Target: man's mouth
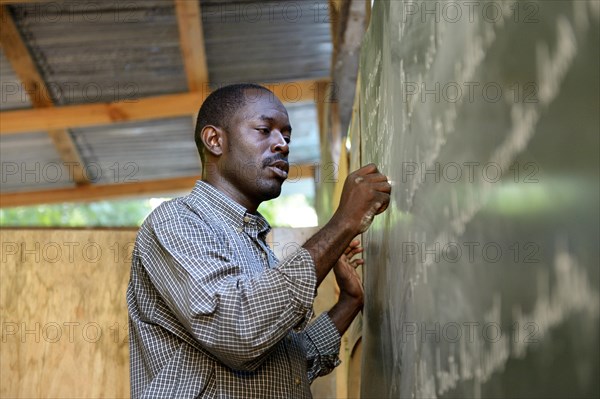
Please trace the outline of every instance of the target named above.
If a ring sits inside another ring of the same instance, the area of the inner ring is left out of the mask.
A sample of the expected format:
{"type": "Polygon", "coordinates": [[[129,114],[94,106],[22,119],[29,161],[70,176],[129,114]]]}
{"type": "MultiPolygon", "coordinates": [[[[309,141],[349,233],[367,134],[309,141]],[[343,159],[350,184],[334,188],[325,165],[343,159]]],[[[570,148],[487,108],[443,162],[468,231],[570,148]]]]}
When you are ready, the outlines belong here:
{"type": "Polygon", "coordinates": [[[288,162],[282,160],[278,160],[268,165],[269,168],[274,171],[275,174],[280,177],[284,179],[288,178],[289,166],[288,162]]]}

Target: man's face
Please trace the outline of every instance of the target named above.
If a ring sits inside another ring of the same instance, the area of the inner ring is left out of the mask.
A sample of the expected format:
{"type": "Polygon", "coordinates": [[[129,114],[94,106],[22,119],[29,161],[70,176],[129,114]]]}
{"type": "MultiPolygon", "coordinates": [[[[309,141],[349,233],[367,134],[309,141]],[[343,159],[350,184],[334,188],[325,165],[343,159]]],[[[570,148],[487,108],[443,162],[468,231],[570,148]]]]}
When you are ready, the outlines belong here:
{"type": "Polygon", "coordinates": [[[236,114],[232,119],[227,136],[227,146],[219,161],[223,176],[245,199],[258,206],[260,202],[272,199],[280,195],[282,185],[286,178],[289,169],[288,160],[289,149],[288,145],[291,139],[291,128],[287,112],[281,102],[268,92],[260,90],[246,90],[246,104],[236,114]]]}

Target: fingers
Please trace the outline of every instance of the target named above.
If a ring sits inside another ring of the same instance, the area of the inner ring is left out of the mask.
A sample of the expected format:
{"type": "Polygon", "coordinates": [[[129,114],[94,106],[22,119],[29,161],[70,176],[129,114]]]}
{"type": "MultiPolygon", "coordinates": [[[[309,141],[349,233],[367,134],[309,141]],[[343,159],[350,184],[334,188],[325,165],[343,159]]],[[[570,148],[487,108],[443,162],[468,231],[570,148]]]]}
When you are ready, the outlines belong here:
{"type": "Polygon", "coordinates": [[[351,261],[345,259],[337,262],[333,269],[335,274],[339,277],[345,278],[349,278],[352,276],[357,276],[356,271],[357,268],[365,263],[363,259],[355,259],[351,261]]]}
{"type": "Polygon", "coordinates": [[[364,176],[370,174],[379,172],[378,171],[377,167],[375,164],[371,163],[362,167],[354,172],[356,173],[360,176],[364,176]]]}
{"type": "Polygon", "coordinates": [[[388,208],[389,204],[390,203],[384,203],[376,212],[375,214],[378,215],[382,213],[388,208]]]}
{"type": "Polygon", "coordinates": [[[368,173],[364,173],[362,168],[354,172],[355,179],[358,179],[358,182],[364,181],[373,182],[384,182],[388,181],[387,176],[379,172],[375,166],[374,169],[368,173]]]}
{"type": "Polygon", "coordinates": [[[375,190],[388,193],[391,193],[391,186],[389,178],[385,175],[379,172],[374,164],[370,164],[358,170],[354,173],[357,175],[354,179],[355,183],[359,184],[363,182],[370,183],[375,190]]]}
{"type": "MultiPolygon", "coordinates": [[[[373,163],[366,165],[350,174],[345,181],[339,208],[340,214],[351,221],[352,228],[356,229],[355,233],[362,233],[368,229],[375,215],[377,215],[385,211],[388,207],[392,190],[392,185],[387,176],[379,172],[377,166],[373,163]]],[[[360,244],[351,243],[345,250],[344,254],[354,256],[357,252],[351,252],[353,248],[360,244]]]]}
{"type": "Polygon", "coordinates": [[[344,253],[340,258],[340,266],[349,265],[355,269],[360,265],[364,264],[364,260],[360,258],[354,259],[355,256],[363,252],[364,252],[364,248],[360,246],[360,239],[353,239],[350,243],[346,249],[345,249],[344,253]]]}
{"type": "Polygon", "coordinates": [[[386,193],[380,192],[376,194],[376,203],[375,203],[378,207],[375,211],[375,215],[377,215],[383,212],[388,208],[390,201],[391,198],[389,193],[386,193]]]}
{"type": "Polygon", "coordinates": [[[359,247],[360,243],[360,240],[356,239],[353,239],[345,250],[344,254],[348,254],[351,250],[357,247],[359,247]]]}
{"type": "Polygon", "coordinates": [[[372,174],[368,176],[367,177],[371,183],[377,183],[384,182],[388,182],[388,177],[385,175],[381,173],[375,173],[377,174],[372,174]]]}
{"type": "Polygon", "coordinates": [[[348,259],[351,259],[358,254],[363,252],[365,250],[361,247],[357,247],[352,249],[345,255],[348,259]]]}
{"type": "Polygon", "coordinates": [[[379,171],[377,167],[374,163],[370,163],[358,169],[353,173],[355,173],[360,176],[364,176],[371,175],[368,177],[375,177],[379,179],[383,178],[383,179],[387,180],[387,177],[380,172],[379,171]]]}
{"type": "Polygon", "coordinates": [[[384,179],[386,180],[373,183],[372,184],[373,189],[377,191],[389,194],[391,193],[392,187],[390,183],[388,182],[387,178],[384,179]]]}
{"type": "Polygon", "coordinates": [[[377,215],[385,211],[388,207],[390,200],[391,193],[392,187],[390,183],[385,175],[381,175],[381,177],[374,178],[373,180],[369,180],[370,186],[375,192],[374,193],[375,198],[374,203],[376,205],[377,209],[374,210],[374,215],[377,215]]]}
{"type": "Polygon", "coordinates": [[[363,252],[364,250],[360,245],[360,240],[358,239],[353,239],[349,244],[344,251],[344,255],[345,255],[347,259],[351,259],[353,257],[357,254],[363,252]]]}

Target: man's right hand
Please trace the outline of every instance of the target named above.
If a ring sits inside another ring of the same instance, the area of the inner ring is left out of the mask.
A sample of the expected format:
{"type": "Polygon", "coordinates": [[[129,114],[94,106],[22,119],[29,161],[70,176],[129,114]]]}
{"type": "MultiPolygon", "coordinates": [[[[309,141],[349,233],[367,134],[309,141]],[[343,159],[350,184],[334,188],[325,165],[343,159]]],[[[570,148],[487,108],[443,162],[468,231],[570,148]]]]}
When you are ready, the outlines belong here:
{"type": "Polygon", "coordinates": [[[391,186],[386,176],[378,171],[377,166],[373,164],[369,164],[349,174],[346,179],[343,189],[339,206],[334,217],[348,225],[355,235],[362,233],[368,229],[375,215],[381,213],[387,209],[390,200],[391,186]]]}
{"type": "Polygon", "coordinates": [[[307,241],[303,246],[310,254],[316,264],[317,286],[322,282],[354,237],[368,229],[375,215],[385,211],[390,201],[391,186],[386,176],[380,173],[374,164],[369,164],[350,174],[345,181],[339,206],[332,218],[324,227],[307,241]]]}

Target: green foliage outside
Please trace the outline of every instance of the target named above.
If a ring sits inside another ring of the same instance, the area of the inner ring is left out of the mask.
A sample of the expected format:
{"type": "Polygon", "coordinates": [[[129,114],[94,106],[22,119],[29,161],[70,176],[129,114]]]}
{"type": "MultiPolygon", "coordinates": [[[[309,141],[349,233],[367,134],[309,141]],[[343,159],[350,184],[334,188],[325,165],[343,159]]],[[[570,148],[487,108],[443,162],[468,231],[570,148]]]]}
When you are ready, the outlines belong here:
{"type": "MultiPolygon", "coordinates": [[[[0,209],[0,226],[11,227],[136,227],[140,225],[149,213],[163,201],[168,199],[158,198],[138,199],[111,201],[101,201],[89,203],[68,203],[10,208],[0,209]]],[[[302,195],[290,195],[262,204],[259,210],[273,226],[294,226],[294,222],[304,213],[312,211],[312,199],[308,199],[302,195]]],[[[310,217],[303,216],[301,220],[310,222],[310,217]]]]}
{"type": "Polygon", "coordinates": [[[114,227],[139,226],[153,208],[148,198],[141,200],[101,201],[89,203],[68,203],[0,209],[0,226],[29,227],[114,227]]]}
{"type": "Polygon", "coordinates": [[[272,226],[285,227],[305,227],[317,225],[317,216],[314,207],[314,198],[309,198],[300,194],[295,194],[284,196],[271,201],[265,202],[257,209],[269,222],[272,226]]]}

